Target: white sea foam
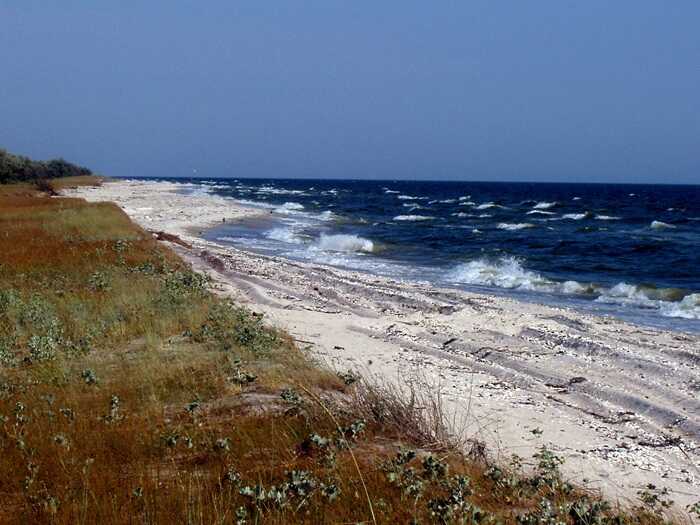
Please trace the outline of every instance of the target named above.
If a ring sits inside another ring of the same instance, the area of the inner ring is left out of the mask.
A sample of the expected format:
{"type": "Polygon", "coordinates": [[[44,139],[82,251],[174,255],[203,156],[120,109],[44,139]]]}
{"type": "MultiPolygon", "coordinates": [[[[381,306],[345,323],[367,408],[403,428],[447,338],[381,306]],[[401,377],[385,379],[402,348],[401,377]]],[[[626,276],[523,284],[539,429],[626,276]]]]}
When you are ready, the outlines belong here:
{"type": "Polygon", "coordinates": [[[564,219],[577,220],[581,220],[592,217],[590,212],[584,212],[586,213],[570,214],[566,214],[562,215],[563,220],[564,219]]]}
{"type": "Polygon", "coordinates": [[[536,226],[531,223],[499,223],[497,226],[498,229],[508,230],[511,231],[515,231],[529,228],[533,228],[536,226]]]}
{"type": "Polygon", "coordinates": [[[388,189],[384,189],[384,193],[389,194],[396,194],[400,193],[399,191],[388,189]]]}
{"type": "Polygon", "coordinates": [[[296,215],[300,213],[305,208],[302,204],[294,202],[287,202],[282,205],[274,208],[274,212],[281,215],[296,215]]]}
{"type": "Polygon", "coordinates": [[[581,200],[581,197],[575,196],[577,197],[573,197],[572,200],[575,201],[581,200]]]}
{"type": "Polygon", "coordinates": [[[420,198],[418,197],[407,195],[399,195],[397,198],[400,200],[416,200],[420,198]]]}
{"type": "Polygon", "coordinates": [[[461,212],[451,213],[452,216],[463,218],[466,217],[474,217],[474,214],[472,214],[461,212]]]}
{"type": "Polygon", "coordinates": [[[293,190],[277,188],[272,186],[262,186],[257,189],[256,193],[263,194],[286,195],[305,195],[305,192],[301,190],[293,190]]]}
{"type": "Polygon", "coordinates": [[[393,220],[398,221],[423,221],[432,220],[435,218],[431,216],[415,215],[397,215],[399,216],[395,216],[393,220]]]}
{"type": "Polygon", "coordinates": [[[596,300],[601,303],[630,305],[648,309],[658,310],[662,316],[692,319],[700,319],[700,293],[696,293],[685,295],[682,290],[671,288],[660,288],[630,284],[622,282],[611,288],[604,290],[596,300]]]}
{"type": "Polygon", "coordinates": [[[302,239],[298,237],[295,233],[291,228],[280,227],[267,231],[264,235],[266,238],[291,244],[302,244],[302,239]]]}
{"type": "Polygon", "coordinates": [[[588,288],[574,281],[568,281],[560,283],[550,280],[538,273],[525,269],[515,257],[507,256],[496,260],[480,259],[459,265],[446,277],[452,282],[478,285],[493,286],[502,288],[529,291],[546,292],[551,293],[555,292],[571,294],[578,294],[585,293],[588,288]]]}
{"type": "Polygon", "coordinates": [[[608,304],[621,304],[656,310],[663,316],[690,319],[700,319],[700,293],[685,294],[682,290],[670,288],[659,288],[630,284],[622,282],[610,288],[604,288],[575,281],[558,282],[547,278],[537,272],[525,269],[515,257],[507,256],[495,260],[481,259],[462,264],[453,269],[447,276],[448,282],[497,287],[514,290],[575,295],[597,295],[596,302],[608,304]]]}
{"type": "Polygon", "coordinates": [[[548,216],[555,215],[555,214],[556,213],[547,211],[539,210],[532,210],[525,213],[528,215],[544,215],[548,216]]]}
{"type": "Polygon", "coordinates": [[[478,210],[483,210],[487,209],[498,208],[504,209],[507,207],[491,202],[487,202],[489,203],[484,203],[475,207],[478,210]]]}
{"type": "Polygon", "coordinates": [[[696,293],[685,296],[681,301],[672,303],[665,303],[661,305],[660,312],[663,316],[690,319],[700,319],[700,293],[696,293]]]}
{"type": "Polygon", "coordinates": [[[461,200],[460,198],[460,202],[459,205],[464,206],[475,206],[476,204],[476,203],[470,200],[461,200]]]}
{"type": "Polygon", "coordinates": [[[478,218],[490,218],[494,216],[491,214],[483,213],[478,215],[478,218]]]}
{"type": "Polygon", "coordinates": [[[355,235],[343,234],[327,235],[323,233],[315,244],[316,248],[323,251],[344,252],[361,252],[370,253],[374,251],[375,247],[373,241],[355,235]]]}
{"type": "Polygon", "coordinates": [[[595,218],[597,220],[603,220],[607,221],[616,220],[620,220],[620,217],[616,216],[600,215],[596,215],[595,218]]]}
{"type": "Polygon", "coordinates": [[[326,210],[326,211],[321,212],[318,216],[319,219],[325,221],[329,221],[334,220],[338,218],[339,217],[330,210],[326,210]]]}
{"type": "Polygon", "coordinates": [[[676,228],[676,226],[660,221],[653,220],[650,225],[650,228],[655,230],[672,229],[676,228]]]}
{"type": "Polygon", "coordinates": [[[538,210],[544,210],[552,208],[558,205],[559,204],[555,201],[556,202],[539,202],[533,206],[533,209],[538,210]]]}

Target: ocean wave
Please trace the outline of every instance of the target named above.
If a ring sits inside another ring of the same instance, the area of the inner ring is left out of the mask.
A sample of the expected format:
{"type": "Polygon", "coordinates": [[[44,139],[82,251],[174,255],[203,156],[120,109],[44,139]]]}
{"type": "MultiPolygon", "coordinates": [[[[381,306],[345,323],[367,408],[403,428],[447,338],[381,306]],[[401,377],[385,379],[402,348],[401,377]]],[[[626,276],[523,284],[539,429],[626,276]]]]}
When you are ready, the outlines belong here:
{"type": "Polygon", "coordinates": [[[494,216],[491,214],[483,213],[478,215],[478,218],[490,218],[494,216]]]}
{"type": "Polygon", "coordinates": [[[274,211],[279,214],[294,214],[304,209],[304,206],[302,204],[294,202],[287,202],[282,205],[275,208],[274,211]]]}
{"type": "Polygon", "coordinates": [[[688,293],[680,289],[674,288],[658,288],[653,286],[637,285],[622,282],[611,288],[603,290],[595,302],[636,306],[641,308],[657,310],[663,316],[690,319],[700,319],[700,293],[688,293]]]}
{"type": "Polygon", "coordinates": [[[314,247],[322,251],[345,252],[361,252],[370,253],[375,250],[375,244],[371,240],[354,235],[344,234],[322,234],[316,243],[314,247]]]}
{"type": "Polygon", "coordinates": [[[495,260],[485,259],[480,259],[461,264],[451,271],[447,277],[449,281],[459,283],[490,286],[507,289],[553,293],[578,294],[586,293],[589,288],[575,281],[557,282],[551,280],[534,271],[526,270],[515,257],[507,256],[495,260]]]}
{"type": "Polygon", "coordinates": [[[455,212],[457,213],[452,213],[451,216],[453,216],[461,218],[468,217],[476,217],[474,216],[476,215],[462,212],[455,212]]]}
{"type": "Polygon", "coordinates": [[[413,196],[407,195],[403,195],[403,194],[397,196],[397,199],[402,200],[418,200],[422,198],[420,197],[413,196]]]}
{"type": "Polygon", "coordinates": [[[476,206],[476,204],[474,201],[468,200],[462,200],[460,199],[459,205],[464,206],[476,206]]]}
{"type": "Polygon", "coordinates": [[[261,208],[272,209],[276,208],[276,206],[268,203],[258,201],[254,201],[245,199],[237,199],[234,201],[245,206],[257,207],[261,208]]]}
{"type": "Polygon", "coordinates": [[[541,210],[532,210],[525,213],[528,215],[546,215],[548,216],[557,215],[553,212],[545,211],[541,210]]]}
{"type": "Polygon", "coordinates": [[[544,202],[539,202],[533,206],[534,211],[535,210],[545,210],[550,209],[558,205],[559,203],[555,201],[551,202],[546,202],[542,201],[544,202]]]}
{"type": "Polygon", "coordinates": [[[325,221],[329,221],[338,219],[338,216],[330,210],[326,210],[326,211],[320,213],[318,216],[319,219],[325,221]]]}
{"type": "Polygon", "coordinates": [[[302,244],[302,239],[296,235],[292,229],[288,228],[281,227],[279,228],[275,228],[264,233],[264,236],[269,239],[283,242],[291,244],[302,244]]]}
{"type": "Polygon", "coordinates": [[[700,293],[686,295],[681,301],[674,303],[665,303],[661,305],[660,310],[661,315],[668,317],[682,318],[687,319],[700,319],[700,293]]]}
{"type": "Polygon", "coordinates": [[[691,293],[675,288],[659,288],[652,286],[630,284],[622,282],[610,288],[573,281],[554,281],[537,272],[524,268],[519,260],[510,255],[496,259],[479,259],[458,265],[446,276],[448,281],[454,283],[490,286],[513,290],[581,296],[594,296],[597,303],[626,305],[655,310],[662,316],[690,319],[700,319],[700,293],[691,293]]]}
{"type": "Polygon", "coordinates": [[[595,219],[598,220],[610,221],[615,220],[620,220],[621,218],[617,216],[599,215],[595,215],[595,219]]]}
{"type": "Polygon", "coordinates": [[[650,228],[655,230],[672,229],[676,228],[676,226],[660,221],[653,220],[650,225],[650,228]]]}
{"type": "Polygon", "coordinates": [[[506,207],[492,202],[489,202],[476,206],[477,211],[478,210],[482,210],[496,208],[506,209],[506,207]]]}
{"type": "Polygon", "coordinates": [[[385,194],[396,194],[401,193],[398,191],[385,188],[384,191],[385,194]]]}
{"type": "Polygon", "coordinates": [[[529,228],[533,228],[536,226],[531,223],[499,223],[497,226],[498,229],[513,231],[515,231],[529,228]]]}
{"type": "Polygon", "coordinates": [[[564,219],[577,220],[581,220],[589,218],[593,217],[591,216],[593,215],[589,212],[583,212],[585,213],[580,213],[566,214],[562,215],[563,220],[564,219]]]}
{"type": "Polygon", "coordinates": [[[423,221],[432,220],[435,218],[431,216],[413,215],[398,215],[393,218],[393,220],[398,221],[423,221]]]}
{"type": "Polygon", "coordinates": [[[256,193],[262,194],[285,195],[305,195],[305,192],[301,190],[290,190],[286,189],[276,188],[272,186],[262,186],[257,189],[256,193]]]}

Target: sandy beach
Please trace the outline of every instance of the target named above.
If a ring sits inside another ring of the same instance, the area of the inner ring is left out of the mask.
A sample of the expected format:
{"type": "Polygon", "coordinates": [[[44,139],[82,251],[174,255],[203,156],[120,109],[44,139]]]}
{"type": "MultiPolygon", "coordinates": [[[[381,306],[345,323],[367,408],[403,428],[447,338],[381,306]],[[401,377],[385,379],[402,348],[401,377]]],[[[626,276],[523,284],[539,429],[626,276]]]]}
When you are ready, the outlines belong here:
{"type": "Polygon", "coordinates": [[[180,184],[149,181],[114,181],[99,187],[83,187],[63,193],[93,201],[114,201],[145,229],[175,235],[192,247],[170,243],[194,267],[211,274],[217,289],[258,312],[263,312],[270,323],[288,331],[309,352],[340,372],[349,370],[403,386],[413,382],[420,387],[442,392],[446,411],[455,424],[455,431],[484,442],[492,459],[506,459],[515,453],[528,460],[544,444],[566,459],[564,471],[573,481],[627,502],[649,483],[669,489],[671,499],[681,506],[700,500],[700,339],[699,335],[640,327],[619,320],[505,298],[390,279],[317,264],[287,260],[208,242],[199,236],[206,228],[270,211],[243,206],[230,199],[209,195],[182,195],[180,184]]]}

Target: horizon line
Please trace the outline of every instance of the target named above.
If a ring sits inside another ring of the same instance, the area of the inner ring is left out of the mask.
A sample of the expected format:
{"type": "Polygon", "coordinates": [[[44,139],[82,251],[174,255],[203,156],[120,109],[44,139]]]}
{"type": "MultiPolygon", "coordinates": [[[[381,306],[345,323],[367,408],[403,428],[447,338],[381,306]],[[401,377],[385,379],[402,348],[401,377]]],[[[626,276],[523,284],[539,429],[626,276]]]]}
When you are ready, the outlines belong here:
{"type": "Polygon", "coordinates": [[[239,179],[250,180],[308,180],[354,182],[381,182],[394,183],[417,182],[458,183],[516,184],[551,184],[574,185],[608,185],[631,186],[679,186],[700,187],[700,183],[677,183],[667,182],[663,183],[649,182],[581,182],[559,181],[525,180],[477,180],[455,179],[389,179],[347,178],[301,177],[260,177],[234,176],[230,177],[193,175],[179,176],[144,176],[106,176],[107,178],[124,179],[198,179],[221,180],[235,180],[239,179]]]}

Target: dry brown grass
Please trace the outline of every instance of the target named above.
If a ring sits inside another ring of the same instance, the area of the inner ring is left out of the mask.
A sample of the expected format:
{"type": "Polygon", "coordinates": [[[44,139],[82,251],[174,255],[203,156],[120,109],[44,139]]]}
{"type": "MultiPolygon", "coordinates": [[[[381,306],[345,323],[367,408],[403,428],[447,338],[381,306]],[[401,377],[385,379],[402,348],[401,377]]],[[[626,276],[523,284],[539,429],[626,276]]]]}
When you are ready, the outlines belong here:
{"type": "Polygon", "coordinates": [[[660,523],[662,519],[649,503],[644,510],[603,509],[600,500],[569,485],[556,474],[556,459],[544,454],[539,470],[527,476],[517,466],[496,466],[462,454],[445,428],[438,399],[416,394],[405,395],[317,368],[284,334],[265,327],[259,318],[211,295],[203,282],[173,254],[132,223],[115,205],[42,197],[29,187],[0,190],[0,469],[0,523],[412,523],[556,523],[660,523]]]}

